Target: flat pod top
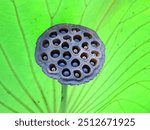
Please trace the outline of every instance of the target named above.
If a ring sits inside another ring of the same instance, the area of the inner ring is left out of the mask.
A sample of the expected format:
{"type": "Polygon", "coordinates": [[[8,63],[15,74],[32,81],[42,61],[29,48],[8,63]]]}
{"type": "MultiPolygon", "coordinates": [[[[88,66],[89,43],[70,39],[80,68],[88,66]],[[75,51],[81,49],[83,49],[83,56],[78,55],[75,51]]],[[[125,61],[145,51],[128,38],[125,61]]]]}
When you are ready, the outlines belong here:
{"type": "Polygon", "coordinates": [[[96,33],[96,32],[86,27],[84,27],[80,25],[66,24],[58,24],[48,29],[38,38],[35,51],[35,57],[36,61],[42,68],[42,69],[47,76],[57,79],[61,84],[72,85],[81,84],[89,81],[95,77],[100,71],[104,63],[104,59],[105,57],[104,53],[105,49],[103,44],[102,42],[96,33]]]}

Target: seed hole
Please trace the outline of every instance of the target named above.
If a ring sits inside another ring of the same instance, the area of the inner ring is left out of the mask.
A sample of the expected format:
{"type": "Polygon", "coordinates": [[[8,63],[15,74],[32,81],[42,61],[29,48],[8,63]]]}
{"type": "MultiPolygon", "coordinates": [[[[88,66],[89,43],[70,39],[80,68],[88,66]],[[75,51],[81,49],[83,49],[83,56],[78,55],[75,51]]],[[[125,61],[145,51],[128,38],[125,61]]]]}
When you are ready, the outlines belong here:
{"type": "Polygon", "coordinates": [[[80,65],[80,61],[78,59],[74,59],[73,61],[72,59],[71,65],[74,67],[78,67],[80,65]]]}
{"type": "Polygon", "coordinates": [[[58,61],[58,65],[62,67],[63,67],[68,64],[67,63],[65,60],[64,60],[62,59],[58,61]]]}
{"type": "Polygon", "coordinates": [[[57,33],[55,32],[51,32],[49,36],[52,38],[56,37],[57,35],[57,33]]]}
{"type": "Polygon", "coordinates": [[[42,53],[41,56],[42,60],[47,61],[48,59],[48,57],[46,53],[42,53]]]}
{"type": "Polygon", "coordinates": [[[64,52],[63,57],[68,60],[71,58],[71,54],[68,50],[67,52],[64,52]]]}
{"type": "Polygon", "coordinates": [[[69,44],[67,42],[63,42],[62,45],[63,50],[64,49],[68,49],[69,48],[69,44]]]}
{"type": "Polygon", "coordinates": [[[54,39],[53,42],[54,45],[57,46],[62,42],[58,39],[54,39]]]}
{"type": "Polygon", "coordinates": [[[60,33],[65,34],[69,31],[67,30],[69,29],[63,28],[59,30],[60,33]]]}
{"type": "Polygon", "coordinates": [[[74,75],[76,78],[80,78],[81,76],[81,72],[78,70],[76,70],[74,71],[74,75]]]}
{"type": "Polygon", "coordinates": [[[83,34],[85,38],[90,39],[92,38],[92,35],[86,32],[83,34]]]}
{"type": "Polygon", "coordinates": [[[95,59],[91,59],[90,62],[91,65],[94,66],[97,64],[97,60],[95,59]]]}
{"type": "Polygon", "coordinates": [[[48,40],[44,40],[42,44],[43,47],[46,48],[49,46],[49,41],[48,40]]]}
{"type": "Polygon", "coordinates": [[[92,41],[91,44],[93,47],[98,47],[100,45],[99,42],[95,41],[92,41]]]}
{"type": "Polygon", "coordinates": [[[88,65],[84,65],[82,68],[83,72],[86,73],[90,73],[91,69],[88,65]]]}
{"type": "Polygon", "coordinates": [[[80,48],[77,46],[73,46],[72,51],[76,54],[78,54],[80,52],[80,48]]]}
{"type": "Polygon", "coordinates": [[[53,72],[57,70],[56,66],[54,64],[50,64],[49,66],[49,70],[52,72],[53,72]]]}
{"type": "Polygon", "coordinates": [[[85,60],[86,59],[88,58],[88,54],[84,52],[81,54],[81,58],[85,60]]]}
{"type": "Polygon", "coordinates": [[[83,42],[82,45],[83,48],[87,50],[89,47],[87,42],[83,42]]]}
{"type": "Polygon", "coordinates": [[[63,37],[63,39],[69,41],[67,42],[71,42],[71,36],[67,35],[63,37]]]}
{"type": "Polygon", "coordinates": [[[81,37],[80,35],[75,35],[73,38],[75,42],[80,42],[82,38],[81,37]]]}
{"type": "Polygon", "coordinates": [[[51,53],[51,57],[55,58],[59,57],[60,53],[60,51],[58,50],[53,50],[51,53]]]}
{"type": "Polygon", "coordinates": [[[99,52],[95,51],[93,51],[90,53],[94,56],[98,57],[99,56],[99,52]]]}
{"type": "Polygon", "coordinates": [[[62,70],[62,75],[66,77],[70,76],[71,74],[69,69],[66,68],[62,70]]]}
{"type": "Polygon", "coordinates": [[[81,30],[78,28],[72,28],[72,31],[75,32],[79,32],[81,30]]]}

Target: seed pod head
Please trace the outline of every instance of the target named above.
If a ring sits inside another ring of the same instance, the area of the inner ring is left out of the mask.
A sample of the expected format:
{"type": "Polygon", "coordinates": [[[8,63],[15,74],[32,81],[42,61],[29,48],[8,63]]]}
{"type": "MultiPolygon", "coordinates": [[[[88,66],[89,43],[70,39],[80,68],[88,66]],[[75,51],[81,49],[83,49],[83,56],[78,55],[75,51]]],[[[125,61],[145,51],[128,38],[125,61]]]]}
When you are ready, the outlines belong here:
{"type": "Polygon", "coordinates": [[[48,76],[57,79],[61,84],[72,85],[81,84],[89,81],[95,77],[100,71],[104,63],[105,56],[104,53],[105,49],[103,44],[102,42],[96,33],[96,32],[86,27],[80,26],[81,25],[65,24],[58,24],[46,30],[38,39],[36,44],[35,55],[36,62],[41,66],[44,73],[48,76]]]}

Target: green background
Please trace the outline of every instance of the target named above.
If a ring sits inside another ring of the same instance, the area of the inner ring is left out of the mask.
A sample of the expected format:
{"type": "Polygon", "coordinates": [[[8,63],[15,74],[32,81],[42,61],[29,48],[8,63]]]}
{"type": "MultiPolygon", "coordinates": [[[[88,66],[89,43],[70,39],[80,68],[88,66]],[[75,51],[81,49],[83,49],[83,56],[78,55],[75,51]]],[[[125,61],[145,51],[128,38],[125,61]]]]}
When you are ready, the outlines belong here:
{"type": "Polygon", "coordinates": [[[43,73],[40,67],[36,64],[34,56],[36,41],[40,34],[44,32],[48,28],[53,25],[60,23],[80,24],[86,26],[95,30],[103,41],[106,48],[106,58],[104,66],[100,74],[93,80],[85,84],[77,86],[68,86],[67,103],[67,107],[66,112],[137,112],[150,112],[150,0],[0,0],[0,112],[59,112],[61,97],[61,86],[59,82],[48,77],[43,73]]]}

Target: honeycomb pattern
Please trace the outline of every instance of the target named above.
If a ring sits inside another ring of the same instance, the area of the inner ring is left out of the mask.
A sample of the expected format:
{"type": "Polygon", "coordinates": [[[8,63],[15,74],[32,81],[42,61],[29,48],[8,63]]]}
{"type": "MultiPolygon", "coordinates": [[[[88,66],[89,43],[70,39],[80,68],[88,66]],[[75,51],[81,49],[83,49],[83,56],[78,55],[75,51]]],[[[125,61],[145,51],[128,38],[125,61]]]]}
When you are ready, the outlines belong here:
{"type": "Polygon", "coordinates": [[[105,51],[103,43],[95,32],[89,28],[78,25],[68,24],[58,24],[48,29],[38,38],[36,46],[35,55],[36,62],[42,67],[42,69],[47,76],[57,79],[61,84],[72,85],[81,84],[89,81],[95,77],[99,72],[101,69],[103,65],[105,56],[104,55],[104,51],[105,51]]]}

